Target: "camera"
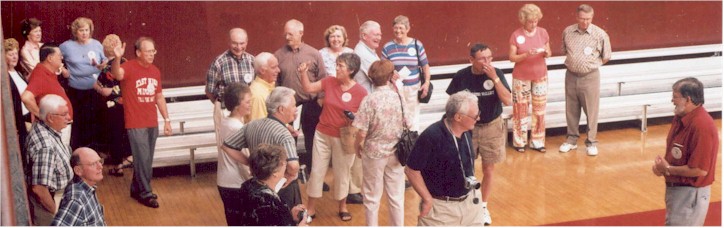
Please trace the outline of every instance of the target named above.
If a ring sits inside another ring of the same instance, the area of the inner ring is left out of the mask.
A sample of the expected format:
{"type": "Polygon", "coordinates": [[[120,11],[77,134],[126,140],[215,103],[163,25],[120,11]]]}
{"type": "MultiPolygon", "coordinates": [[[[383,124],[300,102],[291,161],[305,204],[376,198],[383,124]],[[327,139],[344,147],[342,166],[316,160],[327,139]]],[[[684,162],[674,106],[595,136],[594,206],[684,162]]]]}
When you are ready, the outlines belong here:
{"type": "Polygon", "coordinates": [[[346,110],[343,111],[343,112],[345,116],[351,120],[354,120],[355,118],[355,116],[353,112],[346,110]]]}
{"type": "Polygon", "coordinates": [[[481,186],[480,182],[474,177],[476,176],[467,176],[465,179],[465,188],[469,190],[472,189],[479,189],[481,186]]]}
{"type": "MultiPolygon", "coordinates": [[[[307,219],[307,210],[305,209],[303,210],[298,212],[298,215],[297,215],[300,222],[300,223],[306,219],[307,219]]],[[[311,222],[309,221],[308,221],[306,222],[311,222]]]]}

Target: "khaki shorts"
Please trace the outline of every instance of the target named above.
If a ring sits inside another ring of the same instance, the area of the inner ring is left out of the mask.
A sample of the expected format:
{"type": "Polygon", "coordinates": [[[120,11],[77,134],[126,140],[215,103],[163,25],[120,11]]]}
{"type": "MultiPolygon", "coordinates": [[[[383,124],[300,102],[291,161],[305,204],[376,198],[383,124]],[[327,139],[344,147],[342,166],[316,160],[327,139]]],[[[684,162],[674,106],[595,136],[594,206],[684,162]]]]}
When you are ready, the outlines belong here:
{"type": "Polygon", "coordinates": [[[476,148],[477,153],[476,158],[479,154],[482,158],[484,164],[490,164],[499,163],[505,160],[506,156],[504,149],[504,146],[506,131],[502,117],[499,117],[488,123],[480,124],[476,124],[473,130],[473,147],[476,148]]]}

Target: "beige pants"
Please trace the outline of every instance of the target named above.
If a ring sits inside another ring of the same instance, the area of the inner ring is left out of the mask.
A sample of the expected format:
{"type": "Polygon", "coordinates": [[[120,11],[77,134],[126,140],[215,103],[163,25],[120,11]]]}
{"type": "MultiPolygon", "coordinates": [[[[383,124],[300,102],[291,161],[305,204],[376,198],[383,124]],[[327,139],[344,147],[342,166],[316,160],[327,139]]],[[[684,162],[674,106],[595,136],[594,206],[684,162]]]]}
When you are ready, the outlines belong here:
{"type": "Polygon", "coordinates": [[[585,142],[586,146],[594,146],[598,143],[597,138],[597,129],[599,109],[600,93],[600,71],[597,69],[589,73],[583,74],[578,74],[567,70],[565,77],[566,116],[567,124],[567,138],[566,142],[575,146],[580,135],[579,129],[579,125],[582,109],[587,118],[587,138],[585,142]]]}
{"type": "Polygon", "coordinates": [[[405,179],[404,169],[394,154],[386,158],[374,159],[363,155],[362,158],[356,160],[362,160],[364,177],[363,193],[364,199],[364,204],[366,215],[366,222],[367,226],[378,226],[378,222],[380,202],[384,188],[388,198],[389,214],[392,226],[404,226],[404,193],[405,189],[404,185],[405,179]]]}
{"type": "MultiPolygon", "coordinates": [[[[50,212],[46,209],[42,205],[38,200],[34,193],[30,193],[28,197],[31,205],[30,210],[31,210],[32,220],[34,226],[49,226],[52,222],[56,214],[50,212]]],[[[63,198],[64,189],[60,189],[52,196],[55,203],[55,211],[57,211],[59,207],[62,196],[63,198]]]]}
{"type": "Polygon", "coordinates": [[[337,200],[342,200],[349,194],[351,177],[350,172],[352,166],[356,159],[356,154],[348,154],[343,151],[339,137],[333,137],[316,131],[313,145],[312,158],[312,166],[309,180],[307,184],[307,193],[309,197],[318,198],[322,197],[322,187],[331,159],[334,182],[332,186],[333,199],[337,200]]]}
{"type": "Polygon", "coordinates": [[[482,156],[483,163],[488,164],[493,164],[503,162],[506,157],[505,144],[506,130],[501,116],[488,123],[480,124],[476,124],[473,130],[473,134],[472,138],[473,148],[476,148],[477,154],[478,155],[482,156]]]}
{"type": "Polygon", "coordinates": [[[433,206],[429,213],[424,217],[418,219],[418,226],[483,226],[483,208],[481,203],[475,204],[474,205],[473,200],[476,196],[480,201],[481,194],[479,190],[473,190],[468,193],[468,197],[462,202],[448,201],[433,199],[433,206]]]}
{"type": "Polygon", "coordinates": [[[410,129],[414,131],[419,131],[420,105],[418,98],[417,98],[421,85],[420,83],[414,85],[408,86],[402,86],[402,89],[400,90],[402,98],[405,104],[404,109],[405,114],[409,115],[411,123],[410,129]]]}

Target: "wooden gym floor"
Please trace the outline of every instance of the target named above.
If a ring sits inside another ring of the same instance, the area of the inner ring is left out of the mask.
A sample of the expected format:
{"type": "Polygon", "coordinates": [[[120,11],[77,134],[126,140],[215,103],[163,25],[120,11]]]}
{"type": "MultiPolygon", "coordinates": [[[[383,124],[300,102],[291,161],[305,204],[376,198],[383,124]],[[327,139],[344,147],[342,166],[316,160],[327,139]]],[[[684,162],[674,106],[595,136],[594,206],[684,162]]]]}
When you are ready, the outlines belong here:
{"type": "MultiPolygon", "coordinates": [[[[666,136],[670,126],[670,117],[650,120],[648,133],[641,133],[636,122],[605,124],[599,125],[599,155],[595,157],[587,156],[581,139],[577,151],[558,153],[557,148],[565,139],[565,129],[548,129],[547,154],[529,150],[522,154],[508,148],[506,161],[496,166],[495,179],[489,206],[495,226],[534,226],[659,210],[665,208],[663,179],[653,175],[650,170],[655,156],[664,154],[666,136]]],[[[222,205],[216,186],[216,163],[199,165],[197,177],[191,179],[187,166],[155,169],[152,184],[159,197],[160,208],[156,209],[145,207],[128,196],[132,170],[126,168],[124,177],[105,176],[98,189],[100,202],[104,205],[107,224],[113,226],[226,226],[222,205]]],[[[348,205],[353,217],[352,221],[342,222],[337,216],[337,208],[329,193],[325,193],[319,205],[317,217],[311,225],[318,226],[365,226],[363,205],[348,205]]],[[[419,195],[410,187],[405,193],[405,226],[417,225],[419,195]]],[[[716,181],[712,186],[711,202],[722,201],[721,149],[718,157],[716,181]]],[[[389,225],[386,201],[383,197],[379,221],[381,225],[389,225]]],[[[715,121],[721,133],[721,113],[715,113],[715,121]]],[[[476,163],[476,176],[483,177],[479,159],[476,163]]],[[[330,168],[327,175],[327,184],[333,182],[330,168]]],[[[304,199],[306,202],[305,186],[301,184],[304,199]]]]}

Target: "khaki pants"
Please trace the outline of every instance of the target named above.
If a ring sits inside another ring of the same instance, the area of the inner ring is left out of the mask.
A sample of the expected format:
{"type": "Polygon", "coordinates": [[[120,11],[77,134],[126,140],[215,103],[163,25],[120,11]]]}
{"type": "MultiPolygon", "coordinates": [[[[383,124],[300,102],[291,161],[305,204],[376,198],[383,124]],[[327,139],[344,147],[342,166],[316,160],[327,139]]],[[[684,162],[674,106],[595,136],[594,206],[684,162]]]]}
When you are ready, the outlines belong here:
{"type": "Polygon", "coordinates": [[[576,73],[566,70],[565,83],[566,111],[567,129],[567,143],[575,145],[580,135],[579,130],[579,125],[581,114],[581,109],[587,115],[587,123],[588,129],[586,142],[586,146],[595,146],[598,142],[596,138],[599,109],[600,87],[600,71],[597,69],[589,73],[583,74],[576,73]]]}
{"type": "Polygon", "coordinates": [[[350,172],[352,166],[356,159],[356,154],[348,154],[344,152],[341,145],[340,138],[327,135],[316,130],[313,146],[312,157],[312,168],[307,186],[307,193],[309,197],[318,198],[322,197],[322,185],[328,169],[330,161],[332,162],[332,168],[334,179],[334,183],[332,186],[333,198],[336,200],[342,200],[349,194],[351,177],[350,172]]]}
{"type": "Polygon", "coordinates": [[[356,160],[362,160],[364,177],[364,183],[363,190],[366,221],[366,226],[378,226],[378,222],[380,202],[384,188],[388,198],[389,214],[392,226],[404,226],[404,193],[405,189],[404,185],[405,179],[404,168],[399,162],[394,154],[386,158],[374,159],[363,155],[362,158],[356,160]]]}
{"type": "Polygon", "coordinates": [[[711,193],[711,186],[701,187],[685,187],[666,187],[665,199],[666,205],[666,214],[665,225],[670,226],[703,226],[709,206],[711,193]]]}
{"type": "Polygon", "coordinates": [[[424,217],[418,219],[418,226],[483,226],[483,208],[481,203],[475,204],[472,202],[476,196],[480,202],[481,194],[479,190],[470,190],[467,197],[463,202],[448,201],[433,199],[433,206],[429,213],[424,217]]]}
{"type": "Polygon", "coordinates": [[[405,105],[404,110],[405,114],[409,115],[410,121],[411,121],[410,130],[415,131],[419,131],[420,109],[420,104],[418,98],[418,91],[420,90],[421,84],[419,83],[414,85],[408,86],[402,86],[402,89],[400,91],[403,101],[404,99],[405,105]]]}
{"type": "MultiPolygon", "coordinates": [[[[46,209],[42,205],[38,200],[34,193],[31,192],[28,196],[30,202],[31,218],[34,226],[49,226],[52,222],[54,220],[55,214],[50,212],[46,209]]],[[[56,192],[51,194],[55,203],[55,210],[57,211],[65,189],[61,189],[56,192]]]]}

